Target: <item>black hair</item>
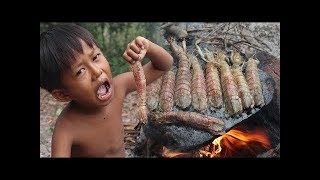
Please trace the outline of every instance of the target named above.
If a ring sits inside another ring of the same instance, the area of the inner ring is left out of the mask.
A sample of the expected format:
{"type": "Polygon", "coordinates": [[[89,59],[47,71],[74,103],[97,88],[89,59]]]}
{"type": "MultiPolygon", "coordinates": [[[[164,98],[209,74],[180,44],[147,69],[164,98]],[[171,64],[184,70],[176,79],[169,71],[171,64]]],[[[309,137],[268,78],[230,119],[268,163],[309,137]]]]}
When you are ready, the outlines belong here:
{"type": "Polygon", "coordinates": [[[72,23],[63,23],[55,26],[46,32],[40,33],[40,86],[50,92],[54,89],[63,88],[60,79],[61,71],[68,69],[78,53],[82,55],[83,51],[80,39],[84,41],[87,45],[93,48],[93,44],[97,46],[97,42],[89,31],[79,25],[72,23]]]}

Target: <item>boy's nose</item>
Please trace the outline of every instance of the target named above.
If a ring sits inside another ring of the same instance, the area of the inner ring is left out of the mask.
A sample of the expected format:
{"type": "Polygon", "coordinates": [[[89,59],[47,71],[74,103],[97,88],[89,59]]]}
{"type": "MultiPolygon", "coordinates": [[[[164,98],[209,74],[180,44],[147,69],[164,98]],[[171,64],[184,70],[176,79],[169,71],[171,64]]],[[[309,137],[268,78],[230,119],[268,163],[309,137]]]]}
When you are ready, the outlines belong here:
{"type": "Polygon", "coordinates": [[[92,79],[95,80],[98,78],[100,78],[98,77],[102,74],[102,70],[99,68],[94,68],[93,70],[93,74],[92,79]]]}

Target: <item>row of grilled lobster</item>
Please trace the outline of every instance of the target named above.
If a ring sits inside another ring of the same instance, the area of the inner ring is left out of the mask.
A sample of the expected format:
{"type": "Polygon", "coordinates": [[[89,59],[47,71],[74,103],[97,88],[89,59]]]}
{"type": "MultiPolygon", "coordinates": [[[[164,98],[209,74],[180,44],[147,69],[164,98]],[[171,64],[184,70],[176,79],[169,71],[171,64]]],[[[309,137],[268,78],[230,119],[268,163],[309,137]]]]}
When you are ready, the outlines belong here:
{"type": "Polygon", "coordinates": [[[232,51],[230,58],[227,57],[221,49],[217,49],[215,54],[206,49],[204,53],[196,43],[196,47],[199,53],[206,62],[205,74],[197,58],[197,57],[178,45],[176,41],[172,38],[167,38],[172,50],[178,58],[178,67],[176,74],[171,70],[166,73],[163,77],[158,80],[155,86],[158,87],[150,90],[148,97],[153,98],[152,103],[147,100],[149,110],[155,110],[157,107],[157,102],[159,102],[160,110],[164,112],[172,111],[174,105],[184,109],[192,105],[195,110],[199,112],[204,112],[210,106],[218,109],[224,106],[227,117],[240,114],[246,109],[255,107],[260,107],[264,105],[264,100],[257,65],[260,61],[250,58],[247,62],[243,62],[240,52],[232,51]],[[246,64],[246,68],[243,70],[244,64],[246,64]],[[228,65],[232,62],[232,66],[228,65]]]}
{"type": "Polygon", "coordinates": [[[224,130],[224,122],[217,118],[202,113],[210,107],[218,109],[224,107],[227,117],[239,114],[245,109],[253,108],[255,106],[260,107],[264,105],[264,99],[257,66],[259,62],[251,57],[247,62],[243,62],[240,52],[232,51],[230,58],[226,56],[222,50],[217,48],[215,54],[206,48],[204,54],[198,44],[201,41],[196,41],[196,49],[203,60],[206,61],[205,74],[196,56],[191,52],[186,50],[186,43],[184,39],[181,46],[178,45],[174,38],[170,37],[167,38],[174,56],[178,58],[178,66],[175,73],[172,69],[167,72],[155,82],[150,85],[149,89],[146,93],[145,79],[140,61],[131,66],[137,86],[137,90],[139,97],[138,113],[140,122],[144,124],[147,122],[147,114],[146,105],[156,118],[158,123],[165,123],[177,121],[206,130],[215,134],[221,134],[224,130]],[[172,111],[175,105],[179,107],[183,110],[190,106],[199,112],[177,111],[172,111]],[[156,112],[159,108],[161,112],[156,112]],[[243,70],[244,65],[247,67],[243,70]]]}

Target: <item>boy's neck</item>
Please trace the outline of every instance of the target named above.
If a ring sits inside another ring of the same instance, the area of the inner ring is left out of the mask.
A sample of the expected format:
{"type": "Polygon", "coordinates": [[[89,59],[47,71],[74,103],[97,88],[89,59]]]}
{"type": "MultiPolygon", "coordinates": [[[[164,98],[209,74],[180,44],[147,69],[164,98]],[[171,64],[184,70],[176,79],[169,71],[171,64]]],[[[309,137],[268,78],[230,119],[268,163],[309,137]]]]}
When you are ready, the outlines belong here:
{"type": "Polygon", "coordinates": [[[82,113],[87,114],[97,114],[104,111],[106,107],[105,106],[99,107],[89,108],[91,107],[81,105],[81,104],[76,103],[78,102],[71,101],[69,104],[71,108],[72,108],[82,113]]]}

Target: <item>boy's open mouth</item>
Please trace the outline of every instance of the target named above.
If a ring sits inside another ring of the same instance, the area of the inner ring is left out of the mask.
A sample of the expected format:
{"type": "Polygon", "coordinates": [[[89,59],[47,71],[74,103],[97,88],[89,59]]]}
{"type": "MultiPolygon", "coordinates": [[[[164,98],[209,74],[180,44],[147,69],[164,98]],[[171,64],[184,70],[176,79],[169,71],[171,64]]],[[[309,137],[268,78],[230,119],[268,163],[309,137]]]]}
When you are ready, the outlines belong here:
{"type": "Polygon", "coordinates": [[[107,80],[102,84],[100,85],[97,91],[97,95],[98,99],[102,100],[106,100],[110,98],[111,94],[111,91],[110,84],[107,80]]]}

